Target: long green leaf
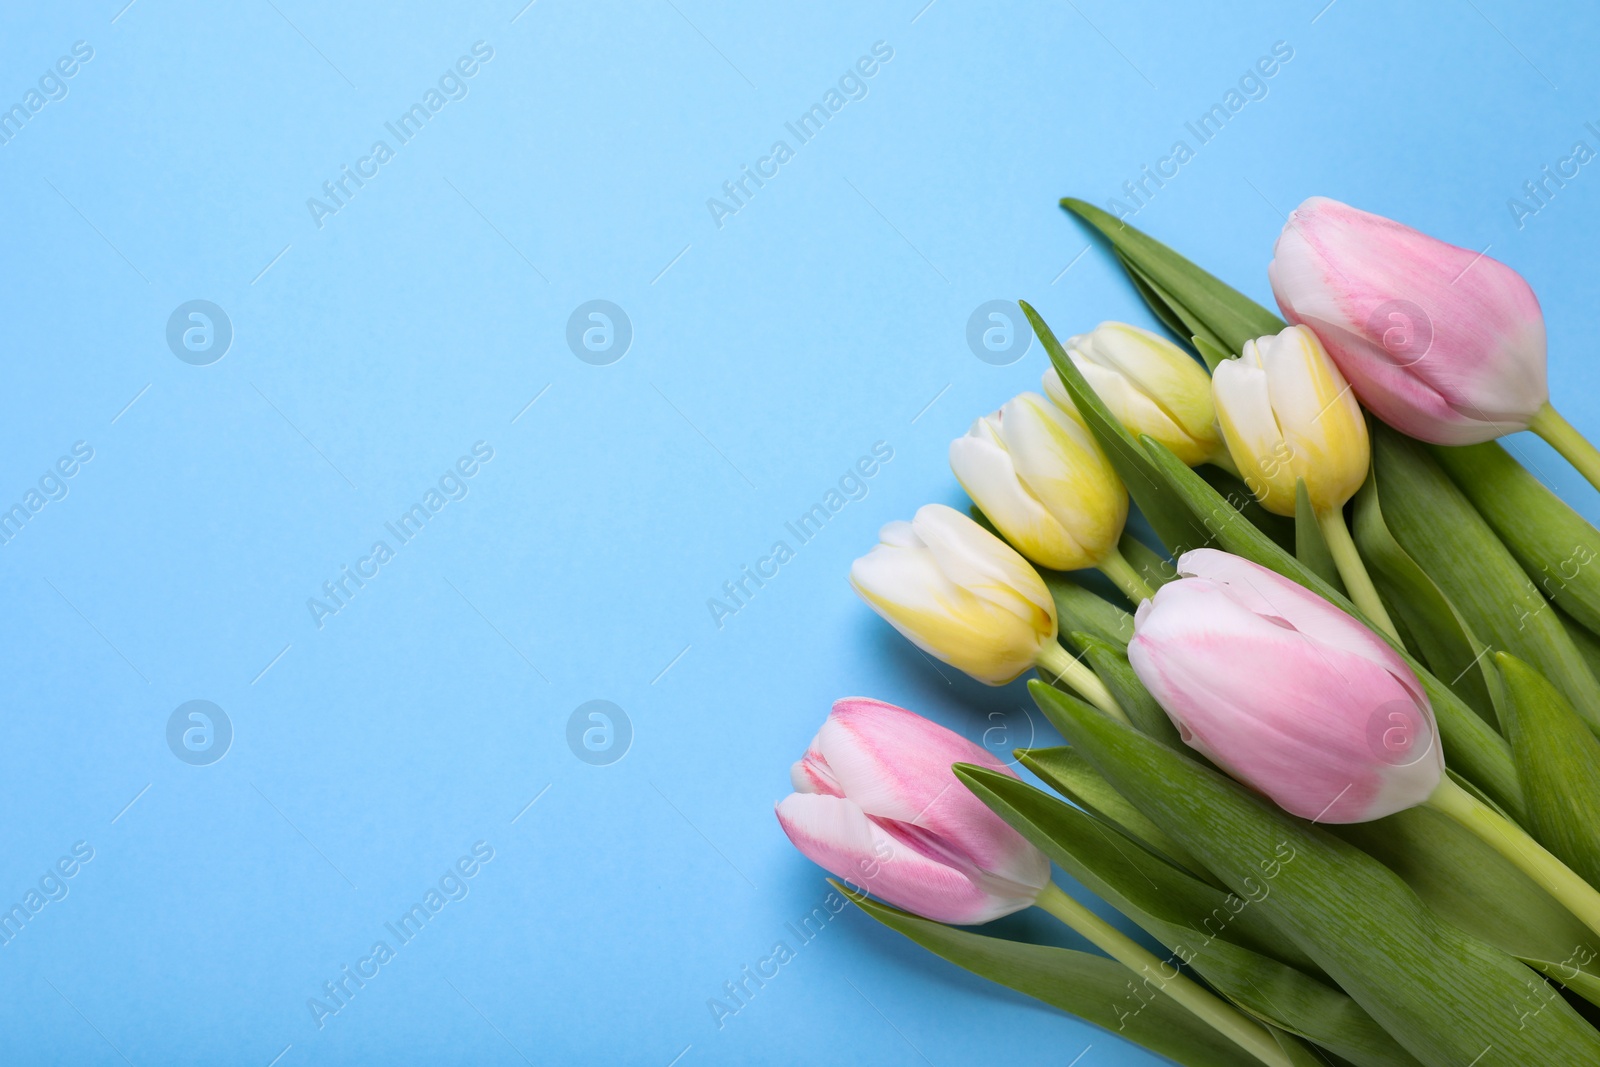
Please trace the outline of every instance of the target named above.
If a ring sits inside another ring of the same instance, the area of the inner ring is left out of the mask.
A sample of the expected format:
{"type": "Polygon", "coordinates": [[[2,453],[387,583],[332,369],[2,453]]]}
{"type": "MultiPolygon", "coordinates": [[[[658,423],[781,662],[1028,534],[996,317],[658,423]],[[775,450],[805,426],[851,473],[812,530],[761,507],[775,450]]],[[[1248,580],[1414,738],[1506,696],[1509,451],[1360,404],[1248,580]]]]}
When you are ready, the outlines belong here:
{"type": "Polygon", "coordinates": [[[1084,813],[1008,775],[971,765],[956,764],[953,771],[976,796],[1077,880],[1162,942],[1170,950],[1169,966],[1186,963],[1229,999],[1272,1024],[1322,1045],[1364,1067],[1415,1067],[1416,1061],[1348,997],[1297,968],[1316,965],[1264,921],[1262,909],[1251,909],[1247,899],[1217,890],[1150,856],[1084,813]]]}
{"type": "Polygon", "coordinates": [[[1566,985],[1579,991],[1600,986],[1593,933],[1547,893],[1479,837],[1442,813],[1420,806],[1371,822],[1330,827],[1330,831],[1381,861],[1398,874],[1443,919],[1554,977],[1557,970],[1566,985]]]}
{"type": "Polygon", "coordinates": [[[1114,250],[1117,258],[1137,290],[1154,312],[1175,335],[1181,338],[1191,338],[1196,350],[1201,354],[1209,369],[1214,370],[1220,360],[1229,356],[1224,350],[1226,345],[1202,320],[1163,288],[1119,250],[1114,250]]]}
{"type": "Polygon", "coordinates": [[[1242,480],[1231,473],[1211,465],[1204,465],[1194,471],[1237,511],[1278,545],[1290,553],[1295,551],[1297,539],[1295,520],[1266,511],[1242,480]]]}
{"type": "Polygon", "coordinates": [[[1593,633],[1600,633],[1600,532],[1530,473],[1498,441],[1463,447],[1432,446],[1431,452],[1525,570],[1537,588],[1593,633]]]}
{"type": "Polygon", "coordinates": [[[1353,537],[1386,606],[1405,626],[1422,658],[1437,677],[1448,682],[1453,691],[1492,726],[1499,726],[1488,683],[1487,646],[1474,636],[1470,627],[1440,588],[1393,537],[1384,521],[1378,475],[1374,469],[1357,495],[1354,512],[1353,537]]]}
{"type": "Polygon", "coordinates": [[[1066,573],[1041,570],[1041,574],[1057,608],[1059,633],[1066,639],[1073,632],[1087,633],[1123,649],[1133,635],[1133,619],[1130,614],[1074,581],[1066,573]]]}
{"type": "Polygon", "coordinates": [[[830,879],[835,888],[855,902],[868,916],[959,967],[1051,1005],[1187,1067],[1240,1067],[1239,1047],[1170,998],[1154,995],[1135,983],[1129,969],[1105,957],[1083,952],[1011,941],[953,928],[885,905],[830,879]]]}
{"type": "Polygon", "coordinates": [[[1130,533],[1124,533],[1119,542],[1118,549],[1131,566],[1152,589],[1157,589],[1175,577],[1175,572],[1170,561],[1130,533]]]}
{"type": "Polygon", "coordinates": [[[1107,238],[1120,256],[1137,268],[1150,283],[1196,317],[1220,342],[1220,347],[1232,353],[1242,352],[1245,341],[1284,330],[1286,323],[1276,315],[1166,246],[1091,204],[1075,198],[1063,198],[1060,205],[1096,228],[1107,238]]]}
{"type": "Polygon", "coordinates": [[[1332,553],[1328,546],[1311,504],[1303,479],[1297,479],[1296,485],[1295,544],[1295,555],[1298,560],[1330,586],[1344,594],[1345,590],[1332,553]]]}
{"type": "Polygon", "coordinates": [[[1506,683],[1507,736],[1528,798],[1528,829],[1536,839],[1591,884],[1600,884],[1600,743],[1573,710],[1570,703],[1544,676],[1522,661],[1502,651],[1494,657],[1506,683]]]}
{"type": "Polygon", "coordinates": [[[1440,587],[1478,638],[1533,665],[1562,691],[1593,730],[1600,730],[1600,686],[1558,617],[1478,511],[1422,445],[1375,421],[1372,428],[1373,457],[1384,492],[1384,517],[1393,536],[1440,587]]]}
{"type": "MultiPolygon", "coordinates": [[[[1271,569],[1318,593],[1355,618],[1367,621],[1352,603],[1242,517],[1220,495],[1161,444],[1148,437],[1142,439],[1153,466],[1163,474],[1174,491],[1206,525],[1220,547],[1271,569]]],[[[1416,672],[1430,698],[1451,765],[1490,795],[1501,806],[1514,814],[1521,814],[1523,799],[1508,744],[1478,715],[1398,643],[1395,649],[1416,672]]],[[[1382,637],[1381,629],[1370,627],[1382,637]]]]}
{"type": "Polygon", "coordinates": [[[1116,254],[1118,260],[1128,275],[1136,290],[1155,315],[1175,338],[1181,339],[1188,338],[1194,333],[1194,329],[1185,316],[1179,313],[1176,302],[1151,282],[1130,262],[1120,254],[1116,254]]]}
{"type": "Polygon", "coordinates": [[[1020,762],[1054,790],[1079,807],[1113,826],[1154,853],[1202,880],[1213,883],[1214,879],[1196,857],[1141,812],[1116,790],[1085,760],[1069,746],[1018,750],[1014,753],[1020,762]]]}
{"type": "Polygon", "coordinates": [[[1438,918],[1397,875],[1366,853],[1309,823],[1288,815],[1261,796],[1106,717],[1084,703],[1040,684],[1029,685],[1042,710],[1103,774],[1160,825],[1201,857],[1235,892],[1250,899],[1410,1053],[1430,1067],[1517,1067],[1600,1062],[1600,1035],[1555,993],[1538,1001],[1536,1015],[1526,1012],[1530,987],[1543,988],[1525,964],[1438,918]]]}
{"type": "Polygon", "coordinates": [[[1117,703],[1128,715],[1131,722],[1144,733],[1171,747],[1180,747],[1182,743],[1179,733],[1164,710],[1139,679],[1123,649],[1085,634],[1072,634],[1073,643],[1083,648],[1090,667],[1111,692],[1117,703]]]}
{"type": "Polygon", "coordinates": [[[1127,487],[1132,498],[1166,547],[1175,554],[1204,543],[1205,531],[1179,502],[1173,499],[1164,482],[1154,470],[1145,452],[1100,399],[1040,316],[1027,302],[1021,300],[1020,305],[1049,356],[1078,411],[1127,487]]]}

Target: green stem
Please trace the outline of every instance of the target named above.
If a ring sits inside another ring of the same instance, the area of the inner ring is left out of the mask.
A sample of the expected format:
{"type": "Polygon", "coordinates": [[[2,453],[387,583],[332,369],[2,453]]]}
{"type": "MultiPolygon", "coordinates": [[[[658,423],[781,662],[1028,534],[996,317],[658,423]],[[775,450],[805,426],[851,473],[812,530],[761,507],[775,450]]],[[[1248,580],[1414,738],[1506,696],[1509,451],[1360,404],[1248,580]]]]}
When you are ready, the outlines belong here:
{"type": "Polygon", "coordinates": [[[1502,816],[1467,792],[1446,776],[1425,804],[1455,820],[1487,843],[1546,891],[1593,931],[1600,935],[1600,893],[1539,844],[1520,827],[1502,816]]]}
{"type": "Polygon", "coordinates": [[[1106,715],[1126,725],[1132,725],[1126,713],[1117,703],[1108,688],[1090,669],[1054,641],[1050,641],[1041,648],[1036,661],[1039,670],[1053,682],[1065,682],[1106,715]]]}
{"type": "Polygon", "coordinates": [[[1600,489],[1600,452],[1546,401],[1529,424],[1529,428],[1547,442],[1589,481],[1595,488],[1600,489]]]}
{"type": "Polygon", "coordinates": [[[1038,905],[1144,980],[1145,984],[1167,995],[1260,1061],[1273,1067],[1292,1067],[1292,1062],[1266,1028],[1180,972],[1175,965],[1164,962],[1051,882],[1046,885],[1036,901],[1038,905]]]}
{"type": "Polygon", "coordinates": [[[1096,567],[1104,574],[1136,605],[1145,600],[1154,597],[1155,591],[1115,546],[1107,554],[1096,567]]]}
{"type": "Polygon", "coordinates": [[[1350,598],[1365,615],[1395,641],[1400,640],[1397,630],[1384,607],[1357,550],[1345,521],[1342,506],[1315,512],[1319,527],[1350,598]]]}
{"type": "Polygon", "coordinates": [[[1243,481],[1243,478],[1228,449],[1225,444],[1220,446],[1217,451],[1203,461],[1212,465],[1243,481]]]}

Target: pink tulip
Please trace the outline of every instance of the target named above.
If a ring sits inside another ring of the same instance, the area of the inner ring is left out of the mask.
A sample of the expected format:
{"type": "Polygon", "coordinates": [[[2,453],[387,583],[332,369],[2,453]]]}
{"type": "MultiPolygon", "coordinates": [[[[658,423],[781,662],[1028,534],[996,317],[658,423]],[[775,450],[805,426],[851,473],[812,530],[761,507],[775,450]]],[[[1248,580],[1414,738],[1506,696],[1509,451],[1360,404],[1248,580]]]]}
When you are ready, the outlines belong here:
{"type": "Polygon", "coordinates": [[[1481,442],[1526,428],[1549,399],[1546,375],[1546,333],[1539,304],[1527,282],[1511,268],[1476,251],[1447,244],[1393,221],[1323,197],[1312,197],[1296,208],[1276,242],[1269,278],[1281,310],[1290,323],[1306,325],[1318,336],[1366,408],[1400,431],[1435,444],[1460,445],[1481,442]]]}
{"type": "Polygon", "coordinates": [[[1363,822],[1423,803],[1439,784],[1445,764],[1431,707],[1417,676],[1389,645],[1354,618],[1302,586],[1248,560],[1212,549],[1186,552],[1177,562],[1180,576],[1139,607],[1128,655],[1138,676],[1176,724],[1184,741],[1241,781],[1263,793],[1292,814],[1324,823],[1363,822]]]}
{"type": "Polygon", "coordinates": [[[809,858],[838,877],[898,907],[930,919],[964,925],[984,923],[1032,905],[1051,877],[1047,858],[972,795],[951,772],[951,764],[965,762],[1012,774],[985,749],[908,710],[863,697],[838,700],[805,755],[790,771],[795,792],[776,805],[777,818],[793,844],[809,858]]]}

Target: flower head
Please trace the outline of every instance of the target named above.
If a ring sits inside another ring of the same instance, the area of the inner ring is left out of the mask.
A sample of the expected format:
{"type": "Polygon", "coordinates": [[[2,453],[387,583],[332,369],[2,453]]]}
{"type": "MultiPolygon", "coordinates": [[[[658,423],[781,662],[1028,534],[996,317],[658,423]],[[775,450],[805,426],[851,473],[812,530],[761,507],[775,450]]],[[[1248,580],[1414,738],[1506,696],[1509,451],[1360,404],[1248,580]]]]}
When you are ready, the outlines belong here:
{"type": "Polygon", "coordinates": [[[940,922],[981,924],[1031,905],[1050,878],[1049,860],[967,790],[950,770],[955,762],[973,763],[1002,773],[1012,773],[985,749],[910,711],[874,700],[851,698],[837,701],[803,758],[791,770],[795,792],[778,803],[775,811],[786,834],[801,852],[835,875],[903,909],[940,922]]]}

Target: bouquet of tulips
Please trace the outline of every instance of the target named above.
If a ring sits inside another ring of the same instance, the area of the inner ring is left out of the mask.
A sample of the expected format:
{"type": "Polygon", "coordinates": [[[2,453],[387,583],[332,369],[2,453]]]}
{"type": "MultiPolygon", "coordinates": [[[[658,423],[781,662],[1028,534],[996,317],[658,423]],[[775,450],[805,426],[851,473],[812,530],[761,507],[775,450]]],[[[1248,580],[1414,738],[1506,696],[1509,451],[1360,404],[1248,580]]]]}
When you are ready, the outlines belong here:
{"type": "Polygon", "coordinates": [[[1021,394],[950,445],[951,469],[976,504],[969,515],[935,504],[888,526],[849,576],[861,598],[922,650],[993,686],[1038,669],[1029,693],[1070,745],[1017,751],[1017,759],[1045,788],[1029,784],[980,746],[909,711],[865,698],[839,700],[791,775],[795,792],[776,805],[783,831],[869,915],[948,960],[1193,1067],[1233,1064],[1476,1067],[1600,1064],[1600,572],[1600,534],[1525,469],[1496,438],[1532,429],[1599,487],[1600,455],[1549,404],[1544,321],[1531,287],[1507,265],[1328,199],[1311,198],[1287,220],[1268,272],[1283,320],[1157,241],[1080,200],[1062,205],[1098,230],[1173,340],[1114,322],[1061,343],[1031,306],[1020,305],[1051,360],[1041,394],[1021,394]],[[1013,941],[967,929],[1036,904],[1105,954],[1013,941]],[[1135,940],[1052,882],[1052,863],[1149,935],[1135,940]],[[1131,498],[1160,542],[1159,549],[1124,532],[1131,498]]]}

